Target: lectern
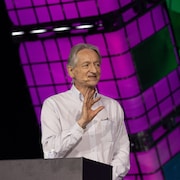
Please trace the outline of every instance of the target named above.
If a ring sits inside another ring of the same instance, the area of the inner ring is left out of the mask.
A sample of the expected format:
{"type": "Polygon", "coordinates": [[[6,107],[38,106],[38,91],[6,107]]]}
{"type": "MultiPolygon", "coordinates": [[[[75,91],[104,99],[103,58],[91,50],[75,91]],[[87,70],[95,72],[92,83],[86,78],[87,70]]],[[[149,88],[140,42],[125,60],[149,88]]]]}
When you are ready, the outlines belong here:
{"type": "Polygon", "coordinates": [[[56,159],[30,159],[8,160],[0,160],[0,180],[112,180],[112,166],[94,161],[84,158],[58,158],[56,159]]]}

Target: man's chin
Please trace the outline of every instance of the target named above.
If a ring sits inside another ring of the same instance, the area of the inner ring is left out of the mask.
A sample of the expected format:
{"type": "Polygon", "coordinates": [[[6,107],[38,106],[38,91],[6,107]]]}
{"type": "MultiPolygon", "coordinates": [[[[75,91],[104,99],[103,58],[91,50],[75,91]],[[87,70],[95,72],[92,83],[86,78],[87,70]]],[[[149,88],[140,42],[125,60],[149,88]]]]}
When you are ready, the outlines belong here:
{"type": "Polygon", "coordinates": [[[89,88],[90,87],[93,88],[91,87],[96,87],[97,83],[98,82],[92,82],[87,84],[89,88]]]}

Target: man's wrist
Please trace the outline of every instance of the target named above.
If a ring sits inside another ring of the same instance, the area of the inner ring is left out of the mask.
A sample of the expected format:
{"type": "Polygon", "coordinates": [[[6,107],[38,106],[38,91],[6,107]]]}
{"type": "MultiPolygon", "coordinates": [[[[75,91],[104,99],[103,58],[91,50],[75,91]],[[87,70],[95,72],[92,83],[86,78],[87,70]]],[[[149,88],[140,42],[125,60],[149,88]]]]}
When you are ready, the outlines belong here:
{"type": "Polygon", "coordinates": [[[84,130],[86,128],[86,124],[82,122],[80,121],[82,120],[78,120],[77,122],[79,126],[83,128],[84,130]]]}

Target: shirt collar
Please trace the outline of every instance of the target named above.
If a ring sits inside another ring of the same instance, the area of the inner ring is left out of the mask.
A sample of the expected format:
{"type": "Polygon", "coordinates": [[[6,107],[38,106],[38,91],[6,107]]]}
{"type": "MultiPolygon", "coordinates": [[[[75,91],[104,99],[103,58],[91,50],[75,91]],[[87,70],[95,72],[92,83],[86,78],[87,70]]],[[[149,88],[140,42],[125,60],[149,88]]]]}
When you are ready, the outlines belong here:
{"type": "MultiPolygon", "coordinates": [[[[71,88],[71,90],[75,96],[77,98],[81,101],[85,100],[84,99],[83,95],[81,93],[74,85],[74,83],[71,88]]],[[[96,90],[94,94],[94,98],[96,98],[98,96],[98,92],[96,87],[96,90]]]]}

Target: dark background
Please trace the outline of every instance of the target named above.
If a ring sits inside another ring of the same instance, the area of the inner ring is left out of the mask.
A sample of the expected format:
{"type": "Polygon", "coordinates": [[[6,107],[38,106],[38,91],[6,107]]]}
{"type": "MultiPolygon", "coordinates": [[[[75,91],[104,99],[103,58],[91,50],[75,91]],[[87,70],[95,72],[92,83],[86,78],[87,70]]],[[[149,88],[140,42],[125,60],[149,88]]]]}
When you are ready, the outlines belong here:
{"type": "Polygon", "coordinates": [[[1,103],[0,136],[0,159],[19,159],[42,158],[41,135],[40,128],[37,122],[33,107],[32,108],[31,99],[26,84],[25,77],[23,71],[21,67],[19,55],[18,50],[19,45],[12,40],[11,33],[11,27],[12,25],[9,19],[6,11],[4,2],[0,0],[0,46],[1,60],[0,58],[1,66],[1,103]]]}

